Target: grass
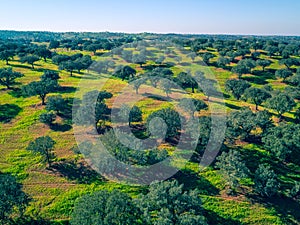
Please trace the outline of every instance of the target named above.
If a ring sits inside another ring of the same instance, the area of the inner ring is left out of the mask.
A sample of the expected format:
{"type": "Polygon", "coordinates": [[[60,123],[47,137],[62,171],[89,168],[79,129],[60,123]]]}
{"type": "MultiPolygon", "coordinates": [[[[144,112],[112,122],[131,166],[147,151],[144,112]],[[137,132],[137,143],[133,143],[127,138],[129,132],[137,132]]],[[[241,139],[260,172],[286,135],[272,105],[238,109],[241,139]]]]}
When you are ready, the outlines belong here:
{"type": "MultiPolygon", "coordinates": [[[[27,210],[26,214],[55,221],[69,220],[76,199],[84,194],[103,189],[111,190],[119,189],[135,197],[145,188],[99,180],[94,180],[88,184],[81,184],[74,180],[45,168],[44,164],[40,162],[40,157],[25,150],[29,142],[43,135],[48,135],[56,141],[55,150],[58,162],[77,161],[80,156],[74,154],[72,149],[76,144],[72,130],[62,131],[55,131],[38,121],[39,115],[45,111],[37,97],[25,98],[12,96],[12,91],[7,91],[2,87],[0,98],[1,106],[6,104],[6,110],[0,110],[0,118],[6,116],[7,121],[0,121],[0,171],[14,174],[24,186],[24,190],[32,196],[33,200],[27,210]]],[[[254,203],[244,197],[239,197],[231,199],[221,193],[225,186],[225,182],[217,171],[210,168],[200,171],[197,163],[188,163],[185,167],[182,176],[176,177],[185,184],[187,189],[196,187],[200,189],[206,214],[211,224],[284,224],[281,217],[273,207],[260,203],[254,203]]],[[[114,94],[114,98],[106,101],[111,108],[117,96],[128,83],[115,78],[107,79],[111,77],[106,74],[92,74],[93,79],[80,79],[81,74],[74,73],[75,77],[70,77],[69,73],[60,70],[60,86],[71,87],[68,91],[61,93],[64,98],[81,98],[84,92],[91,89],[106,90],[114,94]],[[77,87],[79,92],[75,92],[77,87]]],[[[183,94],[171,93],[172,101],[162,101],[166,96],[162,91],[156,90],[148,85],[143,85],[139,93],[147,93],[152,95],[144,95],[144,99],[135,104],[143,110],[145,120],[152,112],[161,108],[172,107],[177,104],[176,99],[181,98],[183,94]]],[[[58,71],[58,67],[49,60],[45,62],[41,60],[37,62],[34,70],[27,65],[20,64],[16,59],[10,63],[13,69],[24,74],[23,78],[18,79],[21,85],[39,79],[45,69],[58,71]]],[[[211,66],[207,69],[196,63],[189,66],[182,65],[171,68],[176,75],[183,70],[189,68],[193,72],[200,70],[209,70],[211,74],[215,76],[222,91],[224,91],[225,80],[237,77],[232,72],[211,66]]],[[[264,156],[260,160],[268,160],[268,154],[258,146],[246,145],[241,148],[251,156],[255,157],[264,156]]],[[[225,99],[228,112],[244,106],[254,108],[254,105],[246,102],[237,101],[230,97],[225,99]]],[[[262,78],[276,89],[283,89],[286,85],[278,80],[262,78]]],[[[300,179],[299,174],[290,171],[283,179],[288,182],[295,178],[300,179]]],[[[272,59],[274,63],[268,69],[277,69],[282,67],[276,60],[272,59]]],[[[69,55],[79,51],[68,51],[58,48],[57,52],[69,55]]],[[[125,102],[134,101],[134,93],[126,96],[125,102]]],[[[177,52],[182,58],[183,62],[190,62],[188,58],[177,52]]],[[[197,93],[192,96],[204,99],[203,93],[197,93]]],[[[292,171],[300,171],[294,165],[290,165],[292,171]]],[[[263,85],[255,83],[253,79],[249,81],[254,85],[260,87],[263,85]]],[[[5,67],[4,62],[0,61],[0,67],[5,67]]],[[[117,57],[116,61],[126,63],[117,57]]],[[[100,59],[100,56],[93,56],[94,59],[100,59]]],[[[83,51],[83,55],[92,53],[83,51]]],[[[284,114],[291,118],[293,114],[284,114]]],[[[175,62],[174,58],[166,61],[175,62]]],[[[149,48],[148,50],[157,50],[149,48]]],[[[69,121],[61,121],[64,123],[69,121]]]]}

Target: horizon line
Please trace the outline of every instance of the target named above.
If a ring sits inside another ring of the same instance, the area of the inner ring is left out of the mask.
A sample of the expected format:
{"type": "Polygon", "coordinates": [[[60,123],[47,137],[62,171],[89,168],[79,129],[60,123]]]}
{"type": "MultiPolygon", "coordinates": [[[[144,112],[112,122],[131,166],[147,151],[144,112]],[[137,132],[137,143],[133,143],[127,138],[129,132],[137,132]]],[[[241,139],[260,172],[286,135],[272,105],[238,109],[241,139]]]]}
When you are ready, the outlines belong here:
{"type": "Polygon", "coordinates": [[[108,33],[129,34],[136,34],[134,35],[142,34],[149,34],[168,35],[172,34],[183,35],[211,35],[238,36],[255,36],[270,37],[274,36],[281,37],[300,37],[300,34],[256,34],[236,33],[202,33],[182,32],[162,32],[142,31],[138,32],[118,31],[79,31],[69,30],[63,31],[43,30],[26,30],[6,29],[0,29],[0,32],[6,31],[11,32],[39,32],[60,33],[108,33]]]}

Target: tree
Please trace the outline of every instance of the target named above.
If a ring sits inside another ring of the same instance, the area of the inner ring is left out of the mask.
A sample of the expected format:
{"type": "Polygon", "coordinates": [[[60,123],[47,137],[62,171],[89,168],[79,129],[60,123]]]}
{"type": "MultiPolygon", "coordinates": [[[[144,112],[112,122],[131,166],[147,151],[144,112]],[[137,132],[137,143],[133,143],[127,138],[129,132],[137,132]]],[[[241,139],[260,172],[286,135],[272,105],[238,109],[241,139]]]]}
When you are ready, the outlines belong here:
{"type": "Polygon", "coordinates": [[[260,59],[256,61],[257,65],[262,67],[263,71],[265,71],[265,68],[271,65],[273,63],[271,61],[263,59],[260,59]]]}
{"type": "Polygon", "coordinates": [[[45,102],[46,97],[49,93],[53,92],[58,89],[58,84],[56,80],[46,79],[42,79],[39,81],[34,81],[30,83],[25,86],[23,86],[23,93],[27,96],[34,96],[38,95],[41,99],[42,101],[42,105],[46,105],[45,102]]]}
{"type": "Polygon", "coordinates": [[[178,84],[184,88],[190,88],[192,89],[192,93],[195,93],[195,88],[199,87],[198,86],[197,82],[195,80],[190,73],[181,72],[177,75],[176,80],[178,83],[178,84]]]}
{"type": "Polygon", "coordinates": [[[3,50],[5,51],[1,51],[0,54],[0,60],[2,60],[6,61],[6,65],[9,65],[9,60],[11,60],[15,55],[15,51],[11,50],[3,50]]]}
{"type": "Polygon", "coordinates": [[[230,79],[226,81],[225,85],[225,89],[227,92],[231,92],[235,99],[240,100],[241,96],[243,95],[247,88],[249,88],[251,86],[249,82],[242,80],[234,79],[230,79]]]}
{"type": "Polygon", "coordinates": [[[189,113],[190,113],[191,116],[194,117],[194,113],[201,110],[209,108],[208,107],[208,105],[203,101],[198,99],[190,98],[185,98],[181,99],[181,100],[179,104],[179,108],[180,106],[181,108],[189,113]]]}
{"type": "Polygon", "coordinates": [[[231,139],[239,138],[243,140],[243,139],[247,139],[250,135],[251,131],[256,127],[255,120],[256,118],[254,113],[248,108],[243,108],[243,109],[239,111],[235,111],[231,112],[228,118],[227,123],[227,136],[231,139]]]}
{"type": "Polygon", "coordinates": [[[39,57],[35,55],[28,55],[20,58],[21,63],[27,63],[31,65],[33,70],[34,68],[34,63],[38,61],[39,61],[39,57]]]}
{"type": "Polygon", "coordinates": [[[206,220],[203,215],[202,202],[199,196],[199,192],[197,190],[187,191],[183,191],[183,185],[179,185],[177,181],[173,180],[174,181],[156,182],[151,184],[149,188],[149,192],[146,194],[141,196],[137,201],[140,207],[143,211],[146,218],[147,224],[154,224],[158,225],[163,224],[175,224],[188,225],[192,224],[203,225],[207,225],[206,220]]]}
{"type": "Polygon", "coordinates": [[[285,59],[281,59],[279,62],[279,64],[284,65],[285,65],[287,69],[290,69],[293,65],[297,65],[299,64],[298,60],[297,60],[293,58],[289,58],[285,59]]]}
{"type": "Polygon", "coordinates": [[[280,120],[285,112],[288,112],[293,109],[293,108],[296,104],[294,100],[288,95],[284,93],[280,93],[280,94],[274,96],[267,101],[267,106],[271,109],[275,110],[278,114],[280,120]]]}
{"type": "Polygon", "coordinates": [[[187,57],[191,58],[192,61],[194,62],[194,61],[197,56],[198,55],[194,52],[192,52],[188,54],[187,57]]]}
{"type": "Polygon", "coordinates": [[[71,59],[70,58],[70,57],[71,56],[58,54],[52,57],[52,62],[57,65],[59,65],[63,62],[65,62],[71,59]]]}
{"type": "Polygon", "coordinates": [[[279,190],[279,185],[277,176],[274,171],[269,167],[271,166],[260,165],[259,166],[255,173],[254,184],[255,182],[255,189],[261,196],[266,197],[271,197],[277,194],[278,188],[279,190]]]}
{"type": "Polygon", "coordinates": [[[60,46],[60,42],[55,40],[51,40],[49,45],[49,49],[55,49],[59,47],[60,46]]]}
{"type": "MultiPolygon", "coordinates": [[[[166,130],[166,138],[169,138],[174,136],[178,134],[181,128],[181,119],[179,113],[174,110],[170,108],[166,108],[153,112],[152,115],[151,113],[147,119],[147,125],[149,132],[151,129],[151,127],[150,127],[152,119],[160,117],[163,120],[167,127],[166,130]]],[[[159,124],[154,124],[154,129],[160,129],[159,124]]],[[[161,132],[161,130],[156,131],[159,132],[161,132]]]]}
{"type": "Polygon", "coordinates": [[[282,161],[284,161],[287,159],[292,159],[297,158],[297,155],[299,155],[300,149],[300,142],[299,138],[300,126],[299,124],[284,124],[280,123],[279,126],[273,127],[267,130],[265,134],[262,139],[263,145],[264,143],[264,148],[270,151],[274,156],[282,161]]]}
{"type": "Polygon", "coordinates": [[[41,122],[49,126],[52,125],[52,124],[55,120],[56,119],[56,115],[54,113],[50,112],[46,113],[41,114],[39,118],[40,122],[41,122]]]}
{"type": "Polygon", "coordinates": [[[138,79],[133,79],[135,80],[131,81],[131,84],[133,84],[133,86],[136,92],[137,95],[138,93],[138,89],[139,91],[140,86],[146,83],[146,78],[136,78],[138,79]]]}
{"type": "Polygon", "coordinates": [[[40,47],[38,47],[36,51],[35,50],[36,55],[44,59],[45,63],[47,60],[47,58],[51,58],[52,56],[52,52],[44,46],[40,47]]]}
{"type": "Polygon", "coordinates": [[[217,65],[222,68],[226,68],[226,66],[230,63],[230,59],[225,57],[220,57],[217,62],[217,65]]]}
{"type": "Polygon", "coordinates": [[[102,121],[101,128],[105,127],[105,120],[107,119],[107,115],[109,111],[109,110],[106,104],[105,105],[105,100],[111,98],[112,94],[108,92],[104,91],[98,92],[100,91],[95,90],[91,91],[84,94],[82,102],[83,104],[80,106],[75,115],[74,122],[79,125],[94,125],[98,130],[98,124],[102,121]]]}
{"type": "Polygon", "coordinates": [[[232,188],[234,192],[236,190],[235,189],[239,187],[240,180],[243,178],[246,178],[249,173],[249,171],[245,164],[242,160],[241,155],[235,150],[231,150],[227,153],[228,152],[224,152],[217,158],[216,167],[221,170],[220,171],[230,188],[232,188]]]}
{"type": "Polygon", "coordinates": [[[48,79],[56,81],[58,81],[58,80],[60,77],[58,72],[51,70],[46,70],[41,77],[41,80],[45,80],[48,79]]]}
{"type": "Polygon", "coordinates": [[[238,77],[240,80],[243,74],[248,74],[250,72],[248,68],[244,65],[238,65],[234,67],[233,67],[231,71],[234,73],[238,74],[238,77]]]}
{"type": "Polygon", "coordinates": [[[133,225],[142,224],[141,212],[135,205],[132,200],[128,195],[117,190],[110,192],[102,190],[83,196],[76,202],[70,223],[72,225],[81,225],[85,224],[94,225],[110,225],[131,224],[133,225]]]}
{"type": "Polygon", "coordinates": [[[147,59],[147,56],[145,54],[139,53],[141,54],[134,54],[132,58],[133,63],[139,64],[142,68],[142,65],[146,63],[147,59]]]}
{"type": "Polygon", "coordinates": [[[11,89],[11,85],[15,84],[15,80],[24,76],[22,73],[16,72],[11,69],[13,68],[4,68],[0,69],[0,84],[7,87],[9,89],[11,89]]]}
{"type": "Polygon", "coordinates": [[[11,215],[15,215],[15,213],[20,213],[18,214],[22,216],[26,207],[28,204],[30,199],[28,195],[22,191],[22,185],[17,182],[16,178],[9,174],[0,173],[0,223],[3,224],[9,224],[11,215]]]}
{"type": "Polygon", "coordinates": [[[51,111],[55,111],[58,115],[66,109],[66,104],[67,104],[65,99],[60,95],[55,95],[57,96],[50,96],[48,99],[47,105],[46,106],[46,110],[51,111]]]}
{"type": "Polygon", "coordinates": [[[281,70],[277,70],[275,73],[275,76],[281,78],[283,78],[283,82],[287,81],[286,80],[286,78],[287,78],[293,75],[293,74],[290,70],[286,69],[279,69],[281,70]]]}
{"type": "Polygon", "coordinates": [[[129,79],[131,77],[133,78],[136,74],[136,70],[129,66],[122,66],[122,67],[117,69],[114,74],[117,77],[121,78],[123,82],[125,79],[129,79]]]}
{"type": "Polygon", "coordinates": [[[43,158],[44,161],[47,162],[49,167],[51,167],[51,162],[52,164],[53,159],[55,159],[55,156],[53,152],[53,149],[56,142],[50,137],[48,136],[44,136],[36,139],[28,145],[27,150],[31,151],[35,153],[39,153],[43,158]]]}
{"type": "Polygon", "coordinates": [[[258,106],[262,104],[264,102],[269,98],[271,98],[271,95],[266,91],[262,89],[253,87],[250,87],[245,91],[245,95],[246,99],[251,101],[252,102],[256,105],[256,110],[258,110],[258,106]]]}
{"type": "Polygon", "coordinates": [[[206,62],[204,63],[209,64],[210,59],[214,58],[216,56],[214,54],[207,52],[208,53],[204,53],[202,56],[203,62],[206,62]]]}
{"type": "Polygon", "coordinates": [[[139,107],[135,106],[134,105],[131,109],[128,105],[124,104],[123,104],[120,109],[119,116],[123,123],[124,122],[128,122],[130,127],[132,122],[141,122],[142,120],[142,112],[139,107]]]}
{"type": "Polygon", "coordinates": [[[59,69],[61,70],[65,70],[70,73],[70,76],[73,76],[73,71],[75,70],[77,65],[76,64],[76,63],[71,60],[67,60],[69,61],[64,61],[59,64],[59,69]]]}
{"type": "Polygon", "coordinates": [[[251,52],[251,57],[256,60],[257,59],[258,59],[261,54],[260,52],[253,52],[252,54],[251,52]]]}
{"type": "Polygon", "coordinates": [[[173,86],[171,82],[169,80],[165,79],[163,79],[160,84],[162,89],[163,89],[167,96],[168,98],[170,93],[171,95],[172,91],[173,90],[171,90],[173,86]]]}

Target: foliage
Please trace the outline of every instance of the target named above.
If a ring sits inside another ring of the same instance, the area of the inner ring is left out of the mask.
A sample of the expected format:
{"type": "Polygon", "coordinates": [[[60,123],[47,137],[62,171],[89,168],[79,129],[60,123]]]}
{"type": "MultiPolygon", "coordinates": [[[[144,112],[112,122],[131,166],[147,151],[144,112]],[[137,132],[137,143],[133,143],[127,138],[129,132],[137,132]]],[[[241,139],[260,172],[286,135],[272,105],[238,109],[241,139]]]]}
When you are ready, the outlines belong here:
{"type": "Polygon", "coordinates": [[[254,181],[255,185],[255,189],[261,196],[266,197],[271,197],[277,194],[277,193],[279,186],[277,175],[275,173],[270,167],[271,166],[259,165],[258,169],[255,172],[255,176],[254,181]]]}
{"type": "Polygon", "coordinates": [[[245,90],[251,86],[247,81],[234,79],[228,79],[225,84],[225,88],[227,92],[231,92],[234,97],[238,100],[241,98],[245,91],[245,90]]]}
{"type": "Polygon", "coordinates": [[[0,84],[7,87],[9,89],[11,89],[11,85],[15,84],[16,83],[15,80],[24,76],[22,73],[16,72],[11,69],[13,68],[3,68],[1,69],[0,70],[0,84]]]}
{"type": "Polygon", "coordinates": [[[30,142],[27,148],[27,150],[29,150],[33,152],[41,154],[41,155],[46,162],[47,162],[49,167],[51,167],[52,160],[55,159],[55,156],[53,152],[53,149],[56,142],[50,137],[48,136],[44,136],[36,139],[32,142],[30,142]]]}

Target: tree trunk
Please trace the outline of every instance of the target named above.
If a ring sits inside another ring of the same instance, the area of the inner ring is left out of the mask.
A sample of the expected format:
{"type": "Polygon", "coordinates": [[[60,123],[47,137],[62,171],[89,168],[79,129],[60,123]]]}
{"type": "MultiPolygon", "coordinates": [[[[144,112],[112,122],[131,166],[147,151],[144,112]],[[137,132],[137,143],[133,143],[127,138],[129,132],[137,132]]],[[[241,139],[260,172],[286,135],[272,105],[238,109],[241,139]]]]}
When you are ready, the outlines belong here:
{"type": "Polygon", "coordinates": [[[9,65],[8,59],[6,59],[6,65],[9,65]]]}
{"type": "Polygon", "coordinates": [[[32,64],[32,69],[34,69],[34,64],[32,64]]]}
{"type": "Polygon", "coordinates": [[[45,102],[45,97],[47,96],[41,96],[42,101],[42,105],[46,105],[45,102]]]}
{"type": "Polygon", "coordinates": [[[256,111],[258,111],[258,105],[256,103],[256,111]]]}
{"type": "Polygon", "coordinates": [[[70,75],[72,78],[73,74],[73,71],[70,71],[70,75]]]}
{"type": "Polygon", "coordinates": [[[192,93],[195,93],[195,88],[196,87],[192,86],[192,93]]]}

